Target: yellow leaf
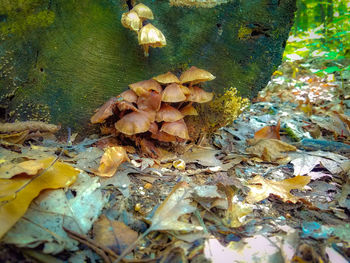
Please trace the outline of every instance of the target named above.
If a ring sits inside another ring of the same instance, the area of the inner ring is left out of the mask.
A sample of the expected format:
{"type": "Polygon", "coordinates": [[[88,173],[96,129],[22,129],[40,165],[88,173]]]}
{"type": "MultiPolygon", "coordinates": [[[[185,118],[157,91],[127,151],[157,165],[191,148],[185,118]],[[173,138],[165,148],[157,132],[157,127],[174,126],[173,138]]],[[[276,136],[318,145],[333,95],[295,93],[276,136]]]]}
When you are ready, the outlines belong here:
{"type": "Polygon", "coordinates": [[[292,151],[296,151],[296,147],[279,140],[273,139],[251,139],[246,141],[252,146],[246,149],[246,152],[254,155],[258,157],[267,162],[279,162],[283,160],[288,156],[282,152],[292,151]]]}
{"type": "Polygon", "coordinates": [[[127,161],[131,162],[130,161],[127,154],[125,149],[123,147],[119,146],[115,146],[111,147],[107,147],[101,159],[99,168],[98,169],[97,175],[104,177],[112,177],[115,173],[120,165],[124,162],[127,161]]]}
{"type": "Polygon", "coordinates": [[[253,203],[261,201],[267,198],[271,194],[275,195],[281,198],[285,202],[289,201],[295,203],[299,201],[299,197],[294,196],[289,192],[293,189],[303,190],[306,185],[310,182],[311,178],[310,176],[298,176],[280,181],[274,181],[266,179],[259,175],[248,181],[250,191],[245,199],[249,203],[253,203]]]}
{"type": "MultiPolygon", "coordinates": [[[[58,161],[39,176],[33,179],[23,176],[17,176],[16,178],[8,179],[0,179],[0,238],[24,215],[28,207],[33,199],[38,196],[41,191],[45,189],[55,189],[69,186],[71,184],[75,181],[79,171],[67,164],[58,161]]],[[[42,164],[44,169],[50,166],[55,158],[52,157],[35,161],[42,164]]]]}
{"type": "Polygon", "coordinates": [[[34,175],[38,173],[44,166],[44,164],[35,160],[31,160],[29,161],[25,161],[20,163],[14,164],[10,164],[0,167],[0,178],[4,179],[8,179],[13,177],[13,176],[21,174],[34,175]]]}

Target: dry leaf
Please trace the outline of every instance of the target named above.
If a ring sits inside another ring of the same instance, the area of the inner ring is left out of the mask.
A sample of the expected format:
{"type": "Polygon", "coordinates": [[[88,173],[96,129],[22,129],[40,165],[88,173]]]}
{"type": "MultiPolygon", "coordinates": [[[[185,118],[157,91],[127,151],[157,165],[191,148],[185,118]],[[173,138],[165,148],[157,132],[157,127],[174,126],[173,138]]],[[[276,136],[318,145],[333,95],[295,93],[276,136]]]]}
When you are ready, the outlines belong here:
{"type": "Polygon", "coordinates": [[[248,187],[251,189],[246,198],[247,203],[252,203],[259,202],[267,198],[271,194],[275,195],[281,198],[285,202],[289,201],[290,202],[295,203],[299,201],[299,197],[294,196],[289,192],[293,189],[303,190],[306,185],[310,182],[311,178],[310,176],[298,176],[280,181],[274,181],[266,179],[259,175],[248,181],[248,187]]]}
{"type": "Polygon", "coordinates": [[[296,147],[279,140],[273,139],[249,139],[251,140],[247,140],[248,144],[253,146],[246,149],[246,152],[254,155],[260,158],[264,161],[269,162],[274,162],[283,163],[288,162],[286,159],[287,155],[282,152],[295,151],[296,151],[296,147]]]}
{"type": "Polygon", "coordinates": [[[202,227],[192,224],[184,222],[178,221],[178,218],[183,215],[194,212],[196,209],[195,207],[190,205],[190,201],[188,198],[190,195],[190,189],[189,185],[185,182],[179,182],[173,189],[169,195],[158,208],[151,219],[151,226],[149,231],[162,230],[172,230],[185,231],[202,230],[202,227]]]}
{"type": "Polygon", "coordinates": [[[94,240],[98,243],[111,249],[120,254],[123,250],[134,242],[135,242],[138,237],[138,233],[133,230],[126,225],[122,222],[114,220],[109,220],[104,214],[94,223],[93,230],[94,240]]]}
{"type": "Polygon", "coordinates": [[[107,147],[101,159],[100,164],[100,165],[96,174],[103,177],[112,177],[115,173],[120,165],[124,162],[126,161],[130,162],[130,161],[127,154],[125,149],[123,147],[119,146],[116,146],[112,147],[107,147]]]}
{"type": "Polygon", "coordinates": [[[204,166],[221,166],[222,162],[215,157],[221,151],[215,149],[199,147],[193,147],[191,150],[186,152],[182,157],[183,160],[187,163],[191,163],[193,162],[198,163],[204,166]]]}
{"type": "MultiPolygon", "coordinates": [[[[0,238],[23,216],[32,200],[39,195],[40,192],[45,189],[53,189],[67,187],[75,181],[79,171],[67,164],[56,161],[54,165],[33,180],[27,185],[31,178],[21,176],[11,179],[0,179],[0,200],[1,204],[0,209],[0,238]]],[[[43,164],[44,169],[50,166],[54,162],[54,157],[36,161],[43,164]]]]}
{"type": "Polygon", "coordinates": [[[275,139],[280,140],[280,133],[279,135],[280,129],[280,120],[279,120],[276,126],[266,126],[255,132],[254,137],[256,139],[275,139]]]}
{"type": "Polygon", "coordinates": [[[23,174],[30,175],[34,175],[38,173],[42,168],[43,170],[44,164],[41,162],[36,161],[38,160],[28,160],[30,161],[26,161],[19,163],[15,164],[11,164],[5,165],[0,167],[0,178],[3,179],[7,179],[11,178],[16,175],[25,175],[23,174]]]}

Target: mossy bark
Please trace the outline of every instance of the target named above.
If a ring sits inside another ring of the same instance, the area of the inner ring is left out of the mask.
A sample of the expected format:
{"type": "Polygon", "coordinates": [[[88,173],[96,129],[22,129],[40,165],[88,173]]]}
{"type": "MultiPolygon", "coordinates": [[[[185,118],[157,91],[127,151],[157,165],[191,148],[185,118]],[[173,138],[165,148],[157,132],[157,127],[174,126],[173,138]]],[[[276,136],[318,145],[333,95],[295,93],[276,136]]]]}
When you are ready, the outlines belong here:
{"type": "Polygon", "coordinates": [[[149,21],[163,32],[167,40],[167,47],[151,49],[149,57],[144,57],[143,52],[137,42],[137,34],[121,26],[120,20],[122,13],[128,11],[128,6],[124,0],[87,0],[83,1],[73,0],[52,1],[48,0],[37,0],[27,1],[28,7],[20,1],[0,0],[0,99],[0,113],[9,120],[38,119],[57,123],[77,129],[86,126],[95,109],[110,97],[117,95],[127,88],[129,84],[169,71],[178,73],[192,65],[208,70],[216,76],[215,80],[207,83],[207,88],[219,93],[230,86],[237,88],[243,96],[253,97],[268,81],[272,73],[280,63],[287,37],[293,21],[296,0],[234,0],[209,8],[191,8],[170,6],[167,0],[143,0],[154,12],[155,20],[149,21]]]}

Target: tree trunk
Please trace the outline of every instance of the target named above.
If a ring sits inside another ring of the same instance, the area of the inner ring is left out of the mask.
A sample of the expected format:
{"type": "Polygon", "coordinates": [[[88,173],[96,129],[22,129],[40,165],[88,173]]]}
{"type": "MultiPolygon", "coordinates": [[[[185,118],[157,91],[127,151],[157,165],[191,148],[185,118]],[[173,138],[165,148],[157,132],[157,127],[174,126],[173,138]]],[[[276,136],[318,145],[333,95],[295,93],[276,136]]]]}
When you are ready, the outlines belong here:
{"type": "Polygon", "coordinates": [[[0,32],[2,40],[0,44],[0,112],[7,121],[37,119],[58,123],[75,129],[86,126],[95,109],[110,97],[115,96],[127,88],[128,84],[170,71],[177,73],[193,65],[208,70],[218,78],[208,83],[206,89],[220,92],[231,86],[237,88],[243,96],[253,97],[267,84],[271,75],[280,63],[289,31],[292,25],[296,5],[295,0],[185,0],[181,2],[206,4],[213,3],[210,7],[171,6],[167,0],[147,0],[141,1],[152,9],[155,19],[150,22],[164,33],[168,45],[163,48],[150,48],[149,57],[145,57],[143,51],[138,44],[137,35],[120,24],[121,14],[129,10],[128,6],[134,1],[114,0],[63,0],[59,1],[45,0],[16,1],[0,0],[0,32]]]}

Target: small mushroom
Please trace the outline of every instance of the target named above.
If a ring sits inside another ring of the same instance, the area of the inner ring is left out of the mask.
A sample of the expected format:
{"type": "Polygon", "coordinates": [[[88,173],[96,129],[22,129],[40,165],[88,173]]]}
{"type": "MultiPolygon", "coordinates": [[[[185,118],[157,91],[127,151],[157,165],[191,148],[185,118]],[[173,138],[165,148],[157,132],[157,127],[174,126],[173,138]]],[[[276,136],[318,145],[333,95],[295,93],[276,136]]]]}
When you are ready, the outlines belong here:
{"type": "Polygon", "coordinates": [[[149,131],[153,134],[159,133],[158,132],[158,126],[156,122],[152,122],[150,126],[149,131]]]}
{"type": "Polygon", "coordinates": [[[161,105],[161,101],[162,95],[159,93],[154,91],[150,91],[148,94],[144,95],[138,97],[137,103],[138,109],[146,111],[157,111],[159,110],[161,105]]]}
{"type": "Polygon", "coordinates": [[[190,94],[187,98],[188,102],[189,101],[200,103],[205,103],[211,101],[213,98],[213,93],[204,91],[204,90],[198,87],[194,86],[189,88],[190,90],[190,94]]]}
{"type": "Polygon", "coordinates": [[[215,76],[213,75],[209,72],[205,70],[197,68],[198,67],[192,66],[191,68],[181,74],[180,79],[181,83],[189,83],[190,88],[193,84],[197,84],[201,82],[209,81],[215,79],[215,76]]]}
{"type": "Polygon", "coordinates": [[[184,116],[188,116],[192,115],[193,116],[197,116],[198,114],[197,110],[192,106],[192,103],[189,103],[189,104],[180,109],[180,111],[184,116]]]}
{"type": "Polygon", "coordinates": [[[138,111],[138,110],[132,103],[125,101],[119,101],[118,103],[117,101],[117,106],[120,111],[132,110],[133,111],[138,111]]]}
{"type": "Polygon", "coordinates": [[[130,90],[127,90],[121,93],[118,97],[120,97],[125,101],[132,103],[136,103],[138,98],[138,97],[134,91],[129,89],[130,90]]]}
{"type": "Polygon", "coordinates": [[[173,83],[172,83],[165,88],[162,95],[162,101],[167,102],[178,102],[185,101],[186,99],[186,97],[183,92],[179,84],[173,83]]]}
{"type": "Polygon", "coordinates": [[[164,122],[161,128],[161,131],[168,133],[168,134],[176,136],[182,139],[188,140],[189,138],[187,127],[183,119],[180,119],[180,120],[173,122],[164,122]]]}
{"type": "Polygon", "coordinates": [[[112,97],[98,109],[97,110],[95,114],[91,117],[90,121],[94,124],[98,123],[102,123],[109,117],[113,115],[113,110],[115,109],[116,105],[118,102],[118,98],[116,97],[112,97]]]}
{"type": "Polygon", "coordinates": [[[176,83],[180,83],[180,81],[177,77],[177,76],[170,72],[167,72],[167,73],[159,75],[152,78],[161,84],[167,84],[176,83]]]}
{"type": "Polygon", "coordinates": [[[136,32],[137,32],[141,29],[142,25],[142,22],[140,18],[136,12],[132,10],[128,12],[122,14],[121,22],[124,27],[136,32]]]}
{"type": "Polygon", "coordinates": [[[159,111],[157,112],[156,117],[156,121],[159,122],[165,121],[166,122],[173,122],[181,119],[184,117],[179,110],[167,104],[163,103],[159,111]]]}
{"type": "Polygon", "coordinates": [[[141,28],[141,29],[138,33],[138,41],[139,45],[142,45],[144,50],[144,54],[147,58],[149,55],[149,47],[154,47],[152,48],[161,47],[159,48],[166,46],[166,41],[165,37],[162,32],[151,24],[150,23],[145,26],[141,28]]]}
{"type": "Polygon", "coordinates": [[[137,112],[133,112],[125,115],[125,116],[115,123],[115,128],[120,132],[127,135],[132,135],[145,132],[149,130],[151,123],[151,121],[147,113],[145,113],[141,111],[137,112]]]}
{"type": "Polygon", "coordinates": [[[135,83],[129,85],[130,89],[131,89],[135,92],[137,96],[141,96],[149,94],[149,91],[152,90],[157,91],[155,92],[160,93],[162,92],[162,88],[160,84],[156,81],[152,79],[148,80],[146,80],[135,83]]]}
{"type": "Polygon", "coordinates": [[[183,91],[184,95],[189,95],[190,93],[190,89],[187,87],[183,85],[180,85],[181,90],[183,91]]]}
{"type": "Polygon", "coordinates": [[[159,141],[166,142],[174,142],[176,141],[176,137],[167,133],[162,131],[158,131],[158,132],[151,135],[151,138],[155,139],[159,141]]]}
{"type": "Polygon", "coordinates": [[[142,22],[147,19],[152,20],[154,19],[153,13],[151,9],[147,6],[141,3],[139,3],[133,7],[132,11],[136,12],[142,21],[142,22]]]}

